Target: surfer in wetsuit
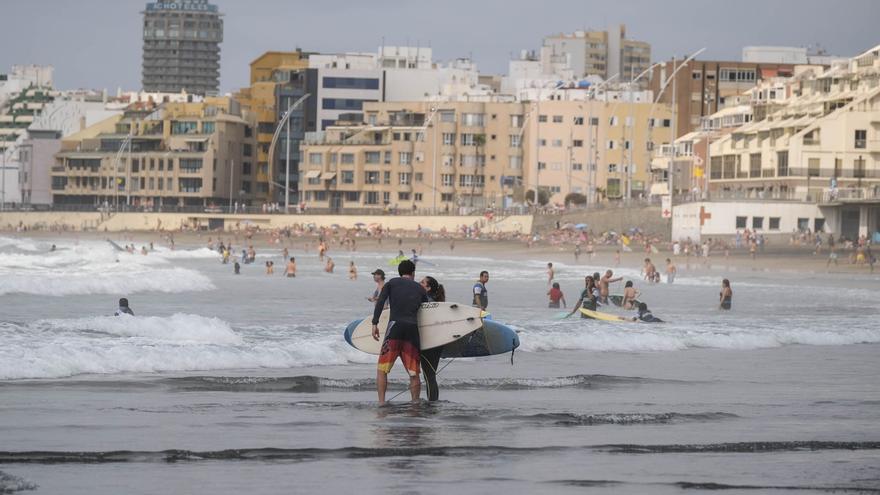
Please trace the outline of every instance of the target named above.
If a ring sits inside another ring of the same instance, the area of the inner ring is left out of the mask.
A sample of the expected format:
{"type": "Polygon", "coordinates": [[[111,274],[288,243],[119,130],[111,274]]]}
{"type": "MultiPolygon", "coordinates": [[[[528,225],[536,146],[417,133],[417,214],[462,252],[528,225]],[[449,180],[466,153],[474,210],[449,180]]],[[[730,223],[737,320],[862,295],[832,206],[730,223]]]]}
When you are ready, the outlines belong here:
{"type": "Polygon", "coordinates": [[[651,323],[661,323],[664,321],[660,319],[655,317],[648,308],[646,303],[640,302],[638,306],[638,315],[632,319],[635,321],[639,321],[651,323]]]}
{"type": "Polygon", "coordinates": [[[420,340],[417,316],[421,303],[428,301],[426,291],[414,280],[415,264],[408,260],[404,260],[398,266],[399,276],[385,283],[376,302],[372,322],[372,336],[378,342],[380,334],[378,324],[386,302],[390,302],[390,316],[377,367],[377,385],[379,404],[384,406],[387,387],[387,376],[399,356],[410,377],[410,389],[412,401],[418,403],[420,392],[420,340]]]}
{"type": "Polygon", "coordinates": [[[478,307],[485,311],[487,310],[488,302],[488,291],[485,285],[489,279],[489,275],[488,271],[481,271],[478,282],[473,287],[473,306],[478,307]]]}
{"type": "Polygon", "coordinates": [[[126,314],[134,316],[133,310],[129,307],[129,303],[127,298],[119,298],[119,306],[115,313],[115,316],[119,316],[122,314],[126,314]]]}
{"type": "Polygon", "coordinates": [[[722,282],[722,288],[720,294],[720,308],[726,310],[730,310],[732,306],[732,291],[729,280],[725,278],[722,282]]]}
{"type": "MultiPolygon", "coordinates": [[[[420,356],[422,364],[422,370],[425,380],[426,391],[429,401],[435,401],[439,399],[439,388],[436,380],[436,376],[440,359],[443,352],[443,346],[421,351],[420,356]]],[[[434,277],[426,276],[420,282],[420,284],[427,294],[428,301],[433,302],[445,302],[446,300],[444,287],[434,277]]]]}

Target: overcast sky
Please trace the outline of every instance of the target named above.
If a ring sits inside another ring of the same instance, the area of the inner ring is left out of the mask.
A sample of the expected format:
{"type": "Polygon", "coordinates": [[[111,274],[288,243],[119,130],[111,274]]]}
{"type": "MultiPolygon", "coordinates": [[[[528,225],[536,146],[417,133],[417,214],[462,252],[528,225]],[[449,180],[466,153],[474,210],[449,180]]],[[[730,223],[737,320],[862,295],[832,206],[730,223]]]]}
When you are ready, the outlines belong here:
{"type": "MultiPolygon", "coordinates": [[[[248,63],[264,51],[301,49],[320,52],[375,51],[380,44],[432,46],[437,61],[470,55],[482,72],[506,73],[508,60],[523,48],[538,48],[544,35],[581,29],[601,29],[620,23],[626,24],[628,37],[652,43],[654,61],[708,47],[702,58],[740,60],[743,45],[821,46],[834,55],[851,56],[880,43],[880,0],[741,0],[734,2],[707,0],[550,0],[525,2],[520,0],[377,0],[346,1],[250,0],[213,0],[225,15],[225,39],[221,46],[221,91],[226,92],[248,84],[248,63]]],[[[143,0],[0,0],[3,18],[0,34],[0,72],[6,72],[12,64],[54,64],[57,88],[140,88],[143,0]]]]}

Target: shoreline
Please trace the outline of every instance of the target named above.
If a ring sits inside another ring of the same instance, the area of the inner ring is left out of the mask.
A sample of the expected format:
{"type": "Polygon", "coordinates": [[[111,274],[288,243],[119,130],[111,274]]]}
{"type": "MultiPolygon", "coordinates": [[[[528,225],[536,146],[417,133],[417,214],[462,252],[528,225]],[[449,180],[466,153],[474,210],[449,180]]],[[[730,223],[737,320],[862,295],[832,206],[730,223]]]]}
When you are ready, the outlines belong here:
{"type": "MultiPolygon", "coordinates": [[[[513,260],[544,260],[569,266],[602,266],[610,268],[641,268],[644,258],[650,258],[661,273],[665,284],[665,259],[671,259],[680,272],[715,274],[727,272],[800,273],[873,276],[869,266],[850,263],[849,257],[855,250],[839,250],[838,265],[827,266],[828,256],[827,247],[819,254],[813,254],[812,246],[770,244],[752,260],[747,248],[731,249],[727,257],[723,252],[713,251],[708,259],[695,256],[674,255],[665,243],[657,245],[659,252],[646,254],[640,246],[629,252],[620,251],[620,264],[615,266],[616,245],[596,244],[592,259],[583,249],[578,261],[574,257],[572,244],[554,245],[542,240],[530,246],[523,240],[497,239],[470,239],[457,237],[429,238],[397,233],[379,238],[363,236],[356,238],[356,251],[393,253],[402,249],[406,255],[413,249],[421,249],[423,256],[438,255],[483,257],[496,257],[500,255],[513,260]],[[450,250],[450,243],[454,239],[454,250],[450,250]]],[[[300,256],[317,256],[318,233],[306,233],[276,240],[271,232],[255,232],[249,237],[242,232],[168,232],[146,231],[116,232],[34,230],[21,232],[0,230],[0,235],[13,238],[111,240],[120,244],[134,243],[137,249],[152,242],[156,246],[170,247],[169,238],[173,238],[175,247],[189,249],[208,247],[209,239],[214,242],[231,240],[236,249],[251,245],[259,252],[270,250],[280,251],[286,247],[300,256]]],[[[340,243],[341,235],[330,235],[328,239],[328,256],[342,258],[351,251],[340,243]]]]}

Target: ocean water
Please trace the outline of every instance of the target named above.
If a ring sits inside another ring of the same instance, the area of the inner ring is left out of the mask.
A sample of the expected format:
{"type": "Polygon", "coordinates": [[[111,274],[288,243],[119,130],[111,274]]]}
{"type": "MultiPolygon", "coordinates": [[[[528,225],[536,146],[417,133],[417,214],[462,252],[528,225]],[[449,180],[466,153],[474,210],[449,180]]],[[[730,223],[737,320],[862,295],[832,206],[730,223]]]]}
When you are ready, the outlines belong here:
{"type": "Polygon", "coordinates": [[[574,304],[584,275],[607,267],[562,259],[449,256],[444,245],[425,253],[419,274],[432,274],[445,285],[449,300],[469,301],[470,288],[480,269],[490,271],[489,293],[492,316],[519,331],[522,345],[513,355],[446,361],[440,374],[441,402],[409,404],[400,366],[392,371],[390,397],[402,392],[385,408],[376,407],[374,358],[349,347],[340,336],[347,322],[370,314],[371,269],[387,266],[396,253],[333,253],[338,273],[325,274],[313,253],[297,250],[298,278],[284,279],[280,250],[264,251],[237,276],[209,249],[160,249],[145,256],[117,252],[110,244],[96,240],[0,238],[0,493],[261,493],[358,490],[367,493],[482,493],[498,490],[520,493],[686,493],[716,490],[732,493],[880,492],[880,326],[876,324],[878,277],[723,269],[681,272],[675,284],[641,286],[637,267],[615,270],[636,282],[655,314],[669,323],[654,325],[555,319],[559,310],[546,309],[545,263],[552,260],[569,303],[574,304]],[[720,278],[732,279],[734,310],[716,310],[720,278]],[[128,297],[137,317],[112,317],[118,297],[128,297]],[[348,261],[356,262],[361,277],[348,281],[348,261]],[[276,276],[265,276],[263,261],[275,260],[276,276]]]}

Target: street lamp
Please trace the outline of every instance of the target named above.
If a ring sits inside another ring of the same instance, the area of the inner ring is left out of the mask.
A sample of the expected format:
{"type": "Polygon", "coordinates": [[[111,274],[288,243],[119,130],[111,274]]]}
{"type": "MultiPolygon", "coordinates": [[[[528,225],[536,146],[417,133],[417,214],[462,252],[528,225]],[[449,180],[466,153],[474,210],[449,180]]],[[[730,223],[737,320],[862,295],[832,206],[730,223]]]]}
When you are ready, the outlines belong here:
{"type": "Polygon", "coordinates": [[[297,109],[311,94],[306,93],[301,97],[292,105],[290,105],[290,99],[288,96],[288,108],[277,126],[270,145],[269,152],[270,170],[274,171],[275,151],[275,145],[286,123],[286,152],[285,195],[285,212],[289,213],[290,179],[290,123],[289,121],[293,111],[297,109]]]}

